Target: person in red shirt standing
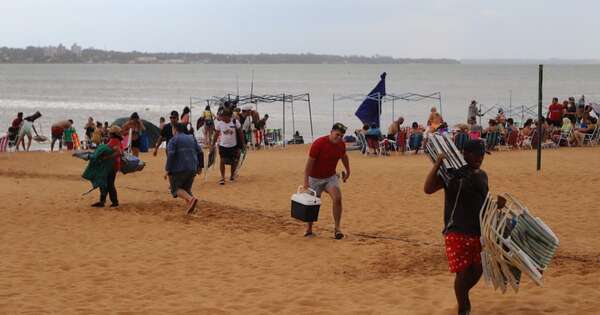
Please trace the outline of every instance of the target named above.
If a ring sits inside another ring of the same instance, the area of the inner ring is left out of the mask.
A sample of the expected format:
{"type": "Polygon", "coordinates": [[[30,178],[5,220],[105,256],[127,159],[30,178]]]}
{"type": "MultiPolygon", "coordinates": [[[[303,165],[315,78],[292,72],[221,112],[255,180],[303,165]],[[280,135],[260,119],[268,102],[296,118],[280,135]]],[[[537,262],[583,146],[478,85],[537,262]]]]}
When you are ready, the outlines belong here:
{"type": "Polygon", "coordinates": [[[19,112],[17,115],[17,119],[16,117],[12,122],[11,127],[16,129],[20,128],[21,124],[23,121],[23,112],[19,112]]]}
{"type": "Polygon", "coordinates": [[[549,106],[549,112],[548,110],[547,118],[551,124],[559,128],[562,126],[562,118],[564,109],[563,105],[558,102],[558,98],[554,97],[556,98],[553,98],[552,102],[549,106]]]}
{"type": "MultiPolygon", "coordinates": [[[[334,235],[335,239],[343,239],[345,235],[341,232],[340,225],[342,210],[342,197],[338,177],[336,173],[337,162],[341,159],[345,169],[342,173],[342,179],[344,182],[350,177],[350,167],[345,145],[343,138],[347,128],[342,123],[335,123],[329,135],[321,137],[315,140],[311,146],[308,159],[306,164],[304,176],[304,189],[312,188],[319,197],[323,191],[327,192],[333,200],[333,215],[335,224],[334,235]]],[[[313,223],[309,222],[304,236],[309,237],[314,235],[312,229],[313,223]]]]}
{"type": "Polygon", "coordinates": [[[121,134],[122,132],[120,127],[114,125],[109,128],[109,136],[110,138],[107,144],[113,151],[112,155],[105,156],[104,159],[110,159],[114,160],[114,164],[112,172],[108,175],[107,182],[107,188],[100,191],[100,201],[92,205],[92,207],[101,208],[105,206],[107,195],[109,195],[111,202],[110,207],[118,207],[119,205],[117,193],[115,184],[117,172],[120,170],[121,164],[121,154],[123,153],[122,138],[121,134]]]}

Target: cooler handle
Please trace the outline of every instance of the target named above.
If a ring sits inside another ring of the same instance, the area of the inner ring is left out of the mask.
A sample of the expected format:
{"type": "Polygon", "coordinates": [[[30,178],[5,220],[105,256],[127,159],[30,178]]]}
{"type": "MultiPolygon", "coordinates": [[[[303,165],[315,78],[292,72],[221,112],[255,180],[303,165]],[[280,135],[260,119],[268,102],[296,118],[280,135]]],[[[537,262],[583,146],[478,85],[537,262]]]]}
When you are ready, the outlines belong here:
{"type": "MultiPolygon", "coordinates": [[[[310,188],[309,187],[306,191],[310,192],[311,194],[312,192],[313,197],[317,198],[317,194],[316,191],[310,188]]],[[[300,193],[304,191],[304,186],[298,186],[297,193],[300,193]]]]}

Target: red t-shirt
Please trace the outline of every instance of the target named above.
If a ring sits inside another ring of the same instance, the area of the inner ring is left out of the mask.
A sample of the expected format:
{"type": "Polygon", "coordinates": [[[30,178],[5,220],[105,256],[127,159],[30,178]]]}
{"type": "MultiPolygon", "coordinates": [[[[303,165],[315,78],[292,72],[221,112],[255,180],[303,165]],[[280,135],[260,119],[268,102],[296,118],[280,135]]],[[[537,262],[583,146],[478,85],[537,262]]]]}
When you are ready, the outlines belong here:
{"type": "Polygon", "coordinates": [[[549,119],[552,121],[560,121],[562,117],[563,106],[561,104],[557,103],[555,104],[551,104],[549,107],[549,119]]]}
{"type": "Polygon", "coordinates": [[[123,148],[122,144],[120,140],[116,138],[110,138],[109,142],[107,144],[110,148],[114,150],[115,145],[116,146],[119,148],[119,155],[118,155],[114,158],[115,160],[114,167],[117,172],[120,170],[121,162],[121,157],[120,155],[123,149],[123,148]]]}
{"type": "Polygon", "coordinates": [[[19,128],[23,120],[18,118],[15,118],[12,123],[12,127],[15,128],[19,128]]]}
{"type": "Polygon", "coordinates": [[[346,154],[346,147],[344,142],[340,140],[337,144],[330,141],[328,136],[323,136],[314,141],[311,146],[309,156],[315,160],[315,163],[309,175],[310,177],[317,178],[327,178],[336,174],[336,169],[338,161],[346,154]]]}

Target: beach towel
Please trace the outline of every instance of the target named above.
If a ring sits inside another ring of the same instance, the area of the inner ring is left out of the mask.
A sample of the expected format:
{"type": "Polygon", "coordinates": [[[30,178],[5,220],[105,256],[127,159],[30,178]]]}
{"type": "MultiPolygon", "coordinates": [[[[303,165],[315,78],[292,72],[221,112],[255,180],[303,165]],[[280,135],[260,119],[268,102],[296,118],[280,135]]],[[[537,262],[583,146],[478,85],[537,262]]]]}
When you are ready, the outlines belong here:
{"type": "Polygon", "coordinates": [[[74,157],[81,159],[88,162],[93,154],[93,152],[89,151],[76,150],[72,155],[74,157]]]}
{"type": "Polygon", "coordinates": [[[107,179],[109,174],[114,171],[114,159],[103,159],[104,156],[113,154],[113,150],[105,144],[101,144],[91,155],[87,166],[82,175],[83,178],[89,180],[92,184],[93,187],[92,190],[96,188],[107,189],[107,179]]]}
{"type": "Polygon", "coordinates": [[[75,131],[72,135],[73,148],[76,150],[82,149],[81,148],[81,143],[77,133],[75,131]]]}
{"type": "Polygon", "coordinates": [[[141,171],[145,167],[145,163],[137,157],[131,154],[126,153],[122,155],[121,160],[121,166],[120,171],[124,174],[132,173],[134,172],[141,171]]]}

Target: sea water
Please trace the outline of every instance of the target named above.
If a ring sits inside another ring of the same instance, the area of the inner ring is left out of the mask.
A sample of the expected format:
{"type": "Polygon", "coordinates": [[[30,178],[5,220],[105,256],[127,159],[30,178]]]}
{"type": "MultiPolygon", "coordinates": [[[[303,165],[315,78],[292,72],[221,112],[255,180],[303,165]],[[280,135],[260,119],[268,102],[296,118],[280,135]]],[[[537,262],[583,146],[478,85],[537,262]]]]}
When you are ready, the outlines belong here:
{"type": "MultiPolygon", "coordinates": [[[[353,128],[359,128],[362,123],[353,115],[361,100],[353,99],[339,100],[342,96],[352,94],[367,94],[377,83],[382,72],[387,72],[386,88],[388,93],[399,94],[409,92],[424,94],[441,92],[441,103],[434,99],[415,102],[399,101],[382,103],[382,123],[385,128],[394,118],[403,115],[407,125],[414,121],[424,124],[431,107],[436,105],[450,125],[466,121],[468,103],[474,99],[484,105],[484,110],[493,106],[501,107],[518,121],[533,116],[530,112],[523,113],[522,108],[537,105],[538,89],[538,65],[444,65],[426,64],[390,65],[329,65],[325,64],[303,65],[237,65],[203,64],[171,65],[79,64],[0,64],[0,133],[4,132],[19,110],[28,115],[38,110],[44,115],[36,123],[42,134],[49,136],[51,124],[59,120],[73,119],[81,139],[87,118],[110,123],[116,118],[128,116],[136,110],[142,118],[157,124],[160,116],[168,118],[170,110],[181,110],[190,104],[191,97],[199,100],[217,96],[247,94],[253,89],[254,94],[295,94],[310,93],[314,137],[327,133],[335,119],[353,128]]],[[[573,95],[577,100],[583,93],[588,101],[600,101],[600,65],[547,65],[544,70],[544,108],[556,95],[561,101],[573,95]]],[[[307,140],[311,142],[308,103],[299,101],[285,104],[286,139],[291,138],[294,130],[298,130],[307,140]]],[[[269,104],[258,103],[259,114],[269,114],[268,128],[283,128],[283,104],[278,102],[269,104]]],[[[203,109],[206,102],[198,101],[192,105],[192,121],[203,109]]],[[[498,112],[495,108],[488,113],[490,118],[498,112]]]]}

